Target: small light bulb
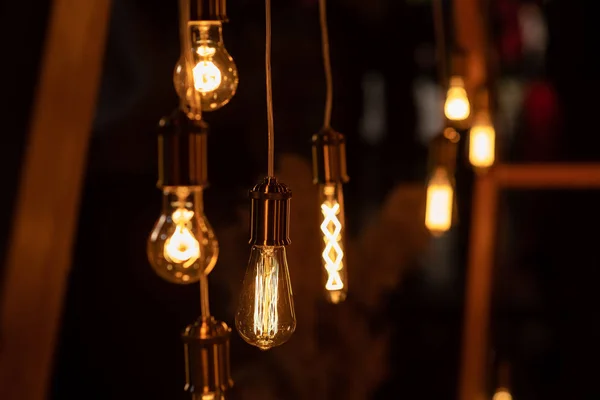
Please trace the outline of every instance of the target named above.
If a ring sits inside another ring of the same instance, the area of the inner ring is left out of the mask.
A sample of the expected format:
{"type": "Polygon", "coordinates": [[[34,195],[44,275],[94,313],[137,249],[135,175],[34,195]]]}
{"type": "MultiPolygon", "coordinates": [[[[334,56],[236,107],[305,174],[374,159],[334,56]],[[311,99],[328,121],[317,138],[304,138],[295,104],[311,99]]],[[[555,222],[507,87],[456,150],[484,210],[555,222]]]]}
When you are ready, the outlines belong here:
{"type": "Polygon", "coordinates": [[[320,186],[320,207],[322,222],[320,225],[320,229],[323,236],[323,248],[321,256],[325,279],[324,285],[326,297],[330,302],[336,304],[344,301],[346,297],[348,283],[344,255],[344,227],[345,223],[343,205],[344,205],[342,184],[325,184],[320,186]]]}
{"type": "Polygon", "coordinates": [[[186,101],[191,101],[195,89],[200,93],[202,111],[210,111],[218,109],[227,104],[235,94],[238,86],[238,75],[236,66],[233,59],[224,47],[222,36],[222,24],[218,21],[200,21],[192,24],[192,64],[193,86],[186,84],[184,64],[180,58],[176,65],[174,73],[174,85],[179,97],[186,96],[186,101]]]}
{"type": "Polygon", "coordinates": [[[449,89],[448,89],[444,107],[444,112],[447,119],[454,121],[461,121],[467,119],[470,114],[470,105],[467,93],[464,87],[464,82],[462,78],[457,76],[455,76],[450,79],[449,89]]]}
{"type": "Polygon", "coordinates": [[[480,168],[486,168],[492,166],[495,160],[495,131],[487,112],[479,112],[476,116],[474,123],[470,131],[469,138],[469,159],[472,166],[480,168]]]}
{"type": "Polygon", "coordinates": [[[428,184],[427,191],[425,225],[433,235],[438,236],[450,229],[452,221],[453,200],[454,192],[453,188],[447,173],[446,169],[438,166],[428,184]]]}
{"type": "Polygon", "coordinates": [[[147,245],[147,253],[150,264],[158,275],[169,282],[181,284],[187,284],[199,281],[202,273],[208,274],[214,267],[217,261],[219,249],[217,240],[211,227],[203,212],[202,189],[194,187],[166,187],[163,192],[163,210],[149,237],[147,245]]]}
{"type": "Polygon", "coordinates": [[[504,388],[498,388],[496,392],[493,397],[493,400],[512,400],[512,396],[508,389],[504,388]]]}
{"type": "Polygon", "coordinates": [[[289,339],[295,330],[296,322],[291,286],[285,250],[285,246],[264,246],[254,245],[251,250],[250,258],[242,286],[239,306],[235,317],[236,327],[241,337],[248,343],[264,350],[283,344],[289,339]]]}

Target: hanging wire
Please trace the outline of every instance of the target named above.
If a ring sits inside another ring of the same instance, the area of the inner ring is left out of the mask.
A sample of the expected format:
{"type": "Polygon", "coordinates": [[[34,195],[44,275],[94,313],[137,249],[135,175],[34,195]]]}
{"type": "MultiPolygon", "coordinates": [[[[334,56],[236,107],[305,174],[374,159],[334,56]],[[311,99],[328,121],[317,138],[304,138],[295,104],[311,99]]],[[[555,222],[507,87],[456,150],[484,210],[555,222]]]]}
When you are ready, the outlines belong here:
{"type": "Polygon", "coordinates": [[[266,82],[267,117],[268,121],[268,177],[274,177],[274,127],[273,108],[272,89],[271,66],[271,0],[265,0],[266,37],[265,38],[265,60],[266,82]]]}
{"type": "Polygon", "coordinates": [[[446,53],[446,45],[444,20],[442,0],[433,0],[432,3],[433,20],[437,54],[437,61],[439,78],[442,86],[447,86],[446,53]]]}
{"type": "Polygon", "coordinates": [[[182,62],[185,74],[184,85],[184,92],[180,97],[180,109],[197,120],[201,120],[201,112],[200,93],[195,88],[193,73],[193,61],[191,57],[192,47],[189,30],[190,14],[190,0],[179,0],[180,16],[180,51],[183,58],[182,62]],[[188,94],[191,89],[192,95],[188,100],[188,94]]]}
{"type": "Polygon", "coordinates": [[[330,53],[330,49],[326,8],[326,0],[319,0],[320,26],[321,31],[322,49],[323,62],[326,81],[326,98],[324,116],[324,128],[329,128],[330,126],[332,109],[333,93],[333,84],[331,64],[330,53]]]}

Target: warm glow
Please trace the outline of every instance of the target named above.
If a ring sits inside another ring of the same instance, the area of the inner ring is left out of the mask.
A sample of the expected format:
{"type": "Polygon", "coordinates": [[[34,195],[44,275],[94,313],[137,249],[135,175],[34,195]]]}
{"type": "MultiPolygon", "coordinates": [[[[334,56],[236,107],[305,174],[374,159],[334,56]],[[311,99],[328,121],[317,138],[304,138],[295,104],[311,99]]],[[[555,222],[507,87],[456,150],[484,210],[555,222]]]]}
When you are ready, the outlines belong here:
{"type": "Polygon", "coordinates": [[[211,92],[217,89],[221,83],[221,72],[212,61],[200,61],[193,67],[194,85],[196,90],[202,93],[206,93],[211,92]]]}
{"type": "Polygon", "coordinates": [[[466,90],[465,90],[462,78],[458,77],[453,77],[450,81],[449,89],[448,90],[444,107],[444,112],[447,119],[454,121],[461,121],[467,119],[470,114],[470,105],[466,90]]]}
{"type": "MultiPolygon", "coordinates": [[[[340,211],[340,204],[336,201],[324,201],[321,207],[323,217],[323,221],[320,227],[323,234],[323,239],[325,243],[325,248],[322,254],[324,264],[328,277],[325,287],[327,291],[338,291],[344,288],[344,283],[339,272],[344,268],[343,263],[344,253],[340,244],[341,238],[342,225],[338,218],[340,211]]],[[[326,187],[325,191],[330,190],[331,192],[335,191],[333,187],[326,187]]],[[[326,195],[331,195],[334,193],[326,193],[326,195]]]]}
{"type": "Polygon", "coordinates": [[[469,148],[469,159],[471,164],[475,167],[485,168],[493,165],[495,158],[495,130],[491,123],[487,122],[477,123],[470,129],[469,148]]]}
{"type": "Polygon", "coordinates": [[[512,400],[512,396],[508,390],[506,389],[501,388],[497,390],[493,397],[493,400],[512,400]]]}
{"type": "Polygon", "coordinates": [[[273,255],[273,247],[264,247],[261,260],[258,264],[255,279],[255,293],[254,316],[254,333],[257,338],[257,346],[261,348],[270,348],[274,338],[278,332],[279,319],[278,308],[279,266],[276,259],[273,255]]]}
{"type": "Polygon", "coordinates": [[[435,172],[428,185],[427,190],[426,210],[425,223],[430,232],[435,235],[439,235],[450,229],[452,221],[453,197],[453,189],[445,169],[440,167],[435,172]]]}
{"type": "Polygon", "coordinates": [[[194,216],[194,212],[183,208],[177,208],[172,215],[172,221],[176,224],[175,231],[165,242],[164,247],[164,255],[165,259],[171,262],[181,264],[185,268],[191,266],[200,256],[200,244],[187,225],[194,216]]]}

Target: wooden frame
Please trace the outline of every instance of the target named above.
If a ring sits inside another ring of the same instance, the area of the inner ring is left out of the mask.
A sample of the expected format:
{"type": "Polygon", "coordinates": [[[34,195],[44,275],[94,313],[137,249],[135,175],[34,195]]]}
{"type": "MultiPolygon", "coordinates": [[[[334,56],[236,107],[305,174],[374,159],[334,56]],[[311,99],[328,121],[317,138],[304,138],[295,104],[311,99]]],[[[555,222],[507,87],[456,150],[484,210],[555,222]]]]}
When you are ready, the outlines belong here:
{"type": "Polygon", "coordinates": [[[498,195],[501,190],[510,189],[532,190],[537,189],[563,189],[570,190],[596,188],[600,190],[600,163],[596,164],[531,164],[519,165],[501,164],[494,167],[487,173],[479,176],[476,180],[473,195],[473,206],[468,261],[465,311],[462,350],[462,362],[459,386],[459,400],[483,400],[488,398],[486,392],[488,347],[491,295],[498,208],[498,195]]]}
{"type": "Polygon", "coordinates": [[[83,177],[85,173],[87,150],[100,80],[105,43],[109,22],[111,0],[53,0],[51,9],[45,46],[31,119],[9,241],[0,304],[0,399],[42,400],[46,398],[52,370],[53,355],[61,318],[62,303],[69,271],[83,177]]]}

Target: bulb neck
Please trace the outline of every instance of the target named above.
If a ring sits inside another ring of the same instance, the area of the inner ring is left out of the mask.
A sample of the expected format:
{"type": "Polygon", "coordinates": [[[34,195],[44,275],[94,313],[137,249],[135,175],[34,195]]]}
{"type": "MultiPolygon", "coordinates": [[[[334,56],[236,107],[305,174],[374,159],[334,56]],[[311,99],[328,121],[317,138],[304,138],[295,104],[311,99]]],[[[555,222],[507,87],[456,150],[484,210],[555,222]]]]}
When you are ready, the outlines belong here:
{"type": "Polygon", "coordinates": [[[203,21],[228,22],[228,19],[226,11],[226,0],[190,0],[190,21],[203,21]]]}
{"type": "Polygon", "coordinates": [[[163,214],[171,214],[174,210],[182,208],[188,209],[193,211],[197,214],[203,214],[203,192],[201,187],[191,187],[180,186],[176,187],[163,187],[163,214]]]}
{"type": "Polygon", "coordinates": [[[250,238],[249,243],[256,246],[284,246],[291,243],[289,235],[290,207],[292,192],[285,184],[278,182],[274,177],[267,177],[260,183],[255,186],[249,193],[251,201],[250,238]]]}
{"type": "MultiPolygon", "coordinates": [[[[194,323],[186,327],[182,335],[184,347],[186,382],[184,389],[192,395],[194,399],[203,399],[202,395],[211,394],[221,395],[233,386],[230,370],[230,341],[231,329],[223,322],[217,321],[212,317],[199,319],[194,323]]],[[[215,396],[216,400],[221,398],[215,396]]]]}
{"type": "Polygon", "coordinates": [[[202,120],[190,120],[179,108],[171,115],[162,119],[159,123],[158,152],[159,178],[157,184],[159,188],[172,187],[197,187],[204,188],[208,186],[207,157],[207,143],[208,125],[202,120]]]}
{"type": "Polygon", "coordinates": [[[344,183],[349,180],[346,167],[346,155],[345,138],[342,134],[337,132],[330,128],[325,128],[312,137],[313,178],[313,183],[318,184],[327,184],[344,183]]]}
{"type": "Polygon", "coordinates": [[[196,48],[201,45],[209,45],[212,47],[223,46],[222,24],[218,21],[199,21],[193,23],[191,32],[192,38],[192,45],[196,48]]]}

